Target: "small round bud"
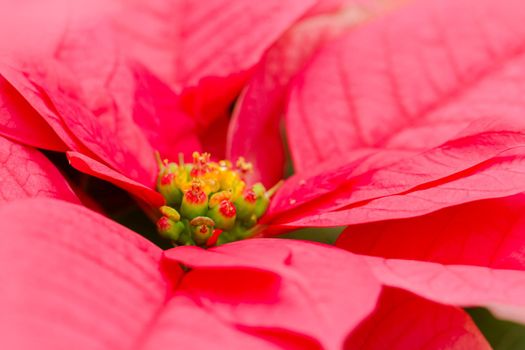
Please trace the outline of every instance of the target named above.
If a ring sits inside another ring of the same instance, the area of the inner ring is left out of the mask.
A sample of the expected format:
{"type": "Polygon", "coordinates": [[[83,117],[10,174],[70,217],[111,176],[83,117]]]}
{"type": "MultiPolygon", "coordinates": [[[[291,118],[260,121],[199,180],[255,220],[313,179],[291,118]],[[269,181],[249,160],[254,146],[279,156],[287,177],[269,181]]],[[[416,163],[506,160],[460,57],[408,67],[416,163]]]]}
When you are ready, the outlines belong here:
{"type": "Polygon", "coordinates": [[[252,215],[254,213],[257,201],[257,196],[253,189],[248,189],[243,192],[243,194],[237,198],[234,202],[235,206],[237,210],[237,216],[240,220],[244,221],[249,219],[252,215]]]}
{"type": "Polygon", "coordinates": [[[176,222],[165,216],[162,216],[157,222],[157,227],[158,231],[163,237],[168,238],[174,241],[176,241],[179,239],[180,235],[184,230],[185,226],[182,222],[176,222]]]}
{"type": "Polygon", "coordinates": [[[159,209],[162,215],[167,217],[172,220],[176,222],[180,221],[180,214],[174,208],[167,206],[163,206],[159,208],[159,209]]]}
{"type": "Polygon", "coordinates": [[[211,237],[213,232],[214,220],[204,216],[200,216],[195,218],[190,221],[192,236],[193,234],[193,240],[199,245],[205,245],[210,237],[211,237]]]}
{"type": "Polygon", "coordinates": [[[202,187],[199,181],[193,181],[190,189],[185,192],[182,201],[181,210],[181,214],[188,219],[192,219],[198,216],[201,216],[205,214],[208,208],[208,197],[206,193],[202,190],[202,187]]]}
{"type": "Polygon", "coordinates": [[[166,200],[167,204],[172,206],[176,206],[180,205],[182,198],[182,191],[178,188],[177,184],[178,168],[175,163],[167,163],[164,167],[160,172],[157,181],[157,189],[163,196],[166,200]]]}
{"type": "Polygon", "coordinates": [[[220,192],[214,193],[210,198],[208,204],[210,208],[212,208],[219,205],[223,200],[231,200],[233,194],[229,191],[222,191],[220,192]]]}
{"type": "Polygon", "coordinates": [[[236,166],[243,176],[247,175],[249,173],[253,172],[253,167],[252,163],[246,161],[244,157],[239,157],[236,163],[236,166]]]}
{"type": "Polygon", "coordinates": [[[259,218],[263,216],[266,211],[269,205],[270,201],[269,197],[267,196],[265,186],[260,183],[258,183],[253,186],[253,190],[256,195],[257,195],[257,199],[254,212],[257,218],[259,218]]]}
{"type": "Polygon", "coordinates": [[[211,208],[208,212],[208,216],[214,220],[216,227],[227,231],[234,227],[236,216],[236,209],[234,205],[231,201],[227,199],[223,199],[219,204],[211,208]]]}

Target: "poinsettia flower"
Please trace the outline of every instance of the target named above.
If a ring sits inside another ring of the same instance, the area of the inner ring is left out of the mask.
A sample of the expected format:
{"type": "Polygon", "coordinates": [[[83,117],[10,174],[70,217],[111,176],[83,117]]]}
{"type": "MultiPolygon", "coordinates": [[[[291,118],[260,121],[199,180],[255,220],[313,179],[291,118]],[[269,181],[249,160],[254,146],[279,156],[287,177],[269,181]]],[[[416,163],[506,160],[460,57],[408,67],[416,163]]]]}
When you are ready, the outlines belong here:
{"type": "MultiPolygon", "coordinates": [[[[401,68],[409,66],[426,45],[429,57],[444,58],[451,43],[443,44],[436,22],[423,20],[431,15],[456,24],[449,29],[459,34],[471,27],[474,13],[461,10],[470,3],[457,4],[453,17],[444,12],[449,6],[443,2],[421,1],[401,8],[343,35],[320,50],[295,81],[292,87],[287,116],[290,145],[298,174],[287,181],[274,200],[263,222],[277,230],[308,226],[334,226],[420,215],[448,206],[480,199],[513,195],[525,189],[520,169],[521,149],[524,140],[519,94],[512,92],[519,75],[512,80],[507,79],[504,73],[490,68],[498,64],[497,55],[487,55],[477,36],[465,35],[456,41],[465,53],[460,55],[467,77],[444,82],[443,90],[436,89],[431,79],[416,82],[429,90],[412,89],[414,75],[398,73],[392,86],[389,50],[398,49],[395,56],[401,68]],[[512,105],[490,94],[505,85],[509,98],[516,97],[512,105]],[[400,125],[384,126],[404,119],[402,104],[413,106],[413,117],[400,125]],[[418,28],[428,28],[431,41],[413,34],[416,23],[418,28]],[[368,97],[355,102],[347,87],[355,80],[351,90],[368,97]],[[364,137],[355,131],[363,132],[361,117],[372,130],[364,137]],[[494,183],[490,176],[505,177],[505,181],[494,183]],[[488,72],[482,77],[466,78],[477,72],[488,72]],[[417,118],[426,122],[415,125],[409,121],[417,118]],[[387,34],[390,27],[396,28],[396,35],[387,34]],[[427,90],[424,100],[417,94],[427,90]],[[376,98],[388,101],[378,105],[376,98]],[[411,21],[421,17],[422,24],[411,21]],[[386,69],[375,70],[375,64],[386,69]],[[402,96],[409,102],[398,102],[402,96]],[[376,81],[372,85],[359,82],[376,81]],[[349,51],[359,53],[346,56],[349,51]]],[[[3,65],[3,76],[39,114],[10,114],[19,124],[29,126],[35,118],[44,118],[53,130],[55,139],[67,145],[69,160],[77,169],[112,182],[157,208],[165,201],[153,188],[158,169],[153,156],[154,149],[158,149],[165,158],[174,159],[179,151],[199,148],[193,129],[193,120],[182,113],[175,93],[145,67],[120,62],[127,60],[116,54],[101,55],[112,64],[95,66],[114,68],[92,72],[79,63],[79,54],[96,59],[101,52],[72,39],[70,44],[64,39],[59,47],[69,59],[45,61],[37,66],[3,65]],[[90,92],[100,96],[114,96],[112,105],[124,98],[128,106],[105,115],[107,104],[92,98],[90,92]],[[108,73],[111,80],[129,82],[124,91],[109,88],[99,95],[93,87],[107,87],[108,73]]],[[[520,20],[515,15],[521,4],[511,2],[500,5],[486,21],[494,30],[520,20]]],[[[519,42],[519,36],[499,32],[502,57],[519,42]]],[[[492,3],[477,3],[478,16],[491,12],[492,3]]],[[[114,32],[103,26],[91,35],[103,37],[114,32]]],[[[250,133],[229,139],[234,144],[250,137],[250,133]]],[[[9,130],[11,136],[21,138],[16,128],[9,130]]],[[[453,70],[453,66],[444,61],[443,70],[453,70]]],[[[511,74],[517,63],[509,60],[511,74]]]]}
{"type": "MultiPolygon", "coordinates": [[[[32,199],[13,202],[0,208],[0,258],[9,263],[1,264],[0,273],[3,283],[0,289],[1,331],[0,343],[3,348],[78,349],[108,349],[181,347],[187,349],[223,348],[290,349],[340,349],[345,343],[348,348],[376,349],[387,345],[400,349],[425,345],[434,348],[490,348],[467,314],[458,308],[428,301],[397,289],[383,288],[371,272],[363,258],[331,246],[290,240],[256,239],[242,241],[207,250],[195,247],[178,247],[164,252],[142,237],[102,216],[80,206],[50,199],[32,199]],[[387,321],[378,323],[373,320],[378,317],[387,321]]],[[[519,304],[523,299],[511,299],[519,304]]]]}
{"type": "MultiPolygon", "coordinates": [[[[438,302],[459,305],[497,305],[517,309],[523,305],[519,297],[523,292],[520,283],[523,272],[474,266],[440,266],[424,262],[415,264],[405,261],[386,261],[381,258],[357,258],[353,255],[339,252],[333,248],[322,248],[326,253],[315,253],[315,264],[310,261],[297,271],[312,273],[317,271],[312,266],[321,267],[321,271],[339,272],[342,266],[354,265],[348,259],[357,259],[361,262],[355,269],[360,274],[370,273],[367,277],[378,286],[377,279],[390,286],[403,288],[423,296],[428,300],[422,299],[396,289],[384,289],[377,309],[348,337],[349,332],[373,309],[345,313],[343,318],[337,314],[326,319],[346,322],[322,326],[312,327],[313,322],[320,321],[315,317],[307,324],[306,303],[301,304],[300,310],[289,311],[288,299],[279,304],[292,318],[284,320],[275,317],[280,308],[269,308],[265,298],[263,318],[258,311],[261,305],[254,305],[261,297],[259,289],[255,291],[249,289],[250,285],[231,290],[227,284],[225,294],[216,295],[224,281],[220,278],[235,281],[250,278],[246,275],[255,274],[258,283],[267,279],[271,282],[277,274],[281,283],[278,288],[284,288],[283,283],[290,274],[281,268],[274,268],[275,247],[281,245],[293,250],[300,249],[300,254],[284,254],[275,259],[282,265],[295,267],[295,262],[318,248],[291,248],[302,244],[285,241],[271,242],[266,249],[259,249],[265,240],[244,241],[205,251],[198,248],[179,247],[160,257],[161,252],[151,253],[157,257],[148,265],[131,253],[123,259],[117,255],[118,261],[113,261],[113,250],[104,245],[100,248],[94,248],[88,237],[97,237],[96,244],[105,241],[98,236],[102,233],[118,232],[114,236],[125,237],[124,233],[104,219],[87,214],[90,219],[83,221],[78,219],[81,214],[69,211],[68,206],[55,208],[61,216],[53,216],[48,210],[55,205],[50,203],[22,202],[10,206],[6,211],[6,224],[4,232],[15,232],[14,236],[23,241],[17,245],[2,244],[6,256],[19,257],[24,251],[33,258],[23,260],[20,265],[6,266],[6,280],[14,280],[14,289],[6,292],[7,316],[16,315],[16,321],[4,339],[19,341],[20,329],[32,329],[32,334],[42,334],[40,338],[50,342],[49,348],[56,348],[58,344],[53,342],[56,337],[49,338],[66,324],[71,327],[71,340],[84,343],[74,336],[80,333],[84,324],[95,324],[94,320],[116,318],[110,329],[122,327],[125,331],[117,332],[120,340],[122,333],[128,336],[125,341],[131,343],[137,338],[140,346],[149,346],[154,348],[189,338],[188,347],[197,345],[196,341],[209,341],[198,334],[199,340],[195,340],[189,332],[172,332],[172,328],[185,330],[220,329],[220,339],[228,338],[237,345],[241,338],[252,344],[259,341],[252,338],[254,334],[265,341],[282,342],[290,347],[294,344],[298,347],[304,348],[306,344],[314,347],[337,348],[345,341],[347,346],[380,347],[393,344],[396,339],[399,349],[408,346],[420,346],[431,340],[438,346],[457,346],[483,348],[487,345],[464,312],[452,306],[444,306],[438,302]],[[161,294],[145,293],[156,300],[148,302],[147,313],[141,313],[142,322],[130,323],[128,315],[136,316],[140,313],[135,308],[129,309],[117,307],[119,300],[128,305],[144,305],[133,299],[137,294],[137,284],[141,286],[142,278],[135,279],[135,274],[126,275],[127,271],[115,269],[119,262],[128,268],[139,261],[141,268],[157,271],[161,265],[165,269],[159,280],[154,275],[148,281],[159,282],[161,294]],[[388,331],[390,324],[378,327],[376,319],[392,318],[407,321],[397,323],[398,328],[411,324],[404,309],[391,309],[396,303],[403,303],[421,329],[415,340],[400,328],[388,331]],[[73,286],[68,285],[59,291],[51,288],[49,294],[43,293],[43,298],[33,294],[36,288],[30,289],[29,294],[21,294],[37,305],[29,303],[21,296],[20,291],[27,293],[28,288],[19,286],[35,286],[35,281],[50,283],[52,288],[80,275],[84,278],[73,286]],[[501,293],[501,290],[487,288],[480,290],[468,280],[468,276],[482,277],[495,275],[495,279],[490,281],[503,286],[513,286],[515,293],[501,293]],[[26,220],[27,208],[33,205],[43,210],[34,222],[19,228],[23,213],[26,220]],[[50,239],[41,231],[47,227],[53,227],[57,222],[68,232],[50,239]],[[429,278],[439,275],[439,281],[451,288],[435,288],[426,280],[422,282],[414,271],[429,278]],[[85,291],[93,287],[96,292],[104,290],[108,299],[96,298],[92,304],[81,301],[94,297],[85,291]],[[95,313],[89,318],[83,318],[84,310],[109,310],[110,316],[105,317],[95,313]],[[94,227],[98,233],[81,230],[90,226],[101,220],[111,228],[94,227]],[[181,277],[182,272],[173,261],[181,262],[195,269],[181,277]],[[54,309],[66,314],[73,309],[73,315],[66,318],[47,312],[54,309]],[[69,290],[74,296],[72,304],[81,307],[76,309],[65,303],[69,290]],[[132,288],[111,284],[118,280],[115,276],[124,277],[125,285],[132,284],[132,288]],[[217,270],[225,267],[227,271],[223,275],[206,273],[207,269],[217,270]],[[30,265],[32,269],[42,263],[40,274],[27,274],[30,265]],[[83,259],[89,260],[91,256],[96,256],[94,266],[85,267],[83,259]],[[341,261],[336,267],[326,264],[339,254],[341,261]],[[228,277],[231,267],[243,267],[242,271],[228,277]],[[245,311],[237,305],[240,300],[246,300],[249,308],[245,311]],[[196,325],[189,327],[187,321],[203,316],[196,325]],[[383,337],[369,340],[369,334],[387,334],[383,337]],[[178,285],[172,295],[166,292],[168,286],[178,285]],[[418,322],[430,314],[434,316],[431,322],[418,322]],[[180,306],[174,315],[169,310],[171,305],[180,306]],[[53,248],[49,255],[42,256],[50,244],[53,248]],[[72,266],[63,273],[56,266],[72,266]],[[112,271],[109,278],[100,278],[107,270],[112,271]],[[54,272],[58,280],[48,279],[50,271],[54,272]],[[260,256],[269,258],[252,262],[253,258],[260,256]],[[444,334],[442,338],[434,338],[435,333],[444,334]],[[32,236],[27,234],[28,228],[36,233],[32,236]],[[57,306],[58,295],[64,303],[57,306]],[[127,310],[126,317],[122,317],[121,310],[127,310]],[[70,222],[62,223],[59,218],[65,218],[70,222]],[[235,259],[238,254],[244,254],[241,259],[235,259]],[[453,273],[443,273],[448,267],[453,273]],[[53,239],[60,239],[55,247],[53,239]],[[115,299],[115,290],[121,292],[115,299]],[[161,332],[157,333],[155,326],[159,326],[161,332]],[[393,266],[397,268],[388,269],[383,266],[393,266]],[[357,319],[349,318],[348,314],[354,315],[357,319]],[[200,277],[198,270],[205,270],[200,277]],[[45,315],[40,319],[33,315],[45,315]],[[213,253],[220,252],[218,259],[213,253]],[[189,306],[186,298],[192,299],[189,306]],[[73,322],[79,320],[80,327],[73,322]],[[76,254],[69,254],[71,248],[76,254]],[[282,335],[284,327],[287,336],[282,335]],[[95,304],[102,300],[105,304],[95,304]],[[169,333],[161,330],[170,329],[169,333]],[[250,274],[245,273],[248,267],[250,274]],[[405,334],[405,339],[399,336],[405,334]]],[[[288,228],[303,226],[337,225],[421,215],[444,207],[477,199],[511,195],[523,191],[521,175],[515,171],[520,169],[523,129],[518,117],[520,109],[504,109],[504,116],[494,113],[498,111],[488,108],[488,115],[476,114],[439,132],[431,139],[426,132],[416,137],[402,127],[393,137],[400,142],[405,138],[414,142],[408,150],[397,147],[374,147],[351,144],[348,148],[342,147],[342,151],[352,151],[352,155],[342,160],[333,158],[334,150],[309,148],[308,140],[302,144],[297,139],[291,140],[292,150],[299,174],[288,182],[277,197],[266,219],[266,224],[288,228]],[[493,181],[487,182],[488,176],[505,176],[505,182],[494,186],[493,181]],[[440,203],[433,203],[428,200],[437,198],[447,199],[440,203]],[[451,191],[455,186],[464,187],[468,191],[451,191]],[[415,204],[409,204],[419,197],[423,199],[415,204]],[[447,194],[454,193],[455,197],[448,198],[447,194]],[[492,193],[487,193],[487,188],[491,189],[492,193]]],[[[65,35],[55,57],[40,56],[39,62],[10,60],[2,66],[2,75],[8,84],[22,99],[20,108],[32,112],[21,117],[11,113],[6,116],[20,125],[30,126],[42,117],[50,126],[44,135],[33,141],[35,146],[63,151],[68,149],[71,162],[78,168],[116,183],[150,204],[157,206],[164,201],[153,189],[158,170],[152,155],[153,149],[160,149],[164,155],[192,145],[197,150],[201,141],[194,137],[195,120],[185,115],[180,109],[188,110],[188,105],[193,105],[198,99],[192,100],[192,93],[187,93],[185,98],[178,100],[178,96],[169,88],[169,82],[153,68],[147,62],[137,58],[140,64],[119,63],[134,56],[108,55],[96,55],[93,50],[80,51],[78,47],[86,48],[81,43],[65,35]],[[98,56],[102,57],[103,64],[84,70],[85,66],[80,59],[84,54],[88,57],[87,62],[97,62],[98,56]],[[181,116],[171,123],[159,122],[158,115],[175,115],[181,116]],[[172,136],[181,131],[181,138],[188,137],[191,141],[186,140],[179,145],[173,144],[181,140],[172,136]],[[78,49],[67,50],[70,44],[78,49]],[[51,138],[53,146],[45,145],[51,138]],[[110,101],[104,100],[104,96],[111,96],[110,101]],[[97,94],[99,88],[108,89],[97,94]],[[166,106],[165,101],[174,100],[166,106]],[[117,87],[127,87],[122,90],[117,87]]],[[[424,13],[435,11],[436,4],[429,1],[397,12],[347,35],[322,50],[303,72],[294,84],[288,111],[289,131],[306,134],[309,123],[293,123],[294,112],[301,109],[295,102],[311,102],[315,107],[318,100],[314,98],[297,99],[303,87],[316,88],[305,82],[310,73],[315,76],[323,59],[338,57],[340,47],[354,47],[345,40],[355,40],[361,45],[366,45],[366,37],[374,38],[374,28],[391,25],[379,24],[400,21],[410,22],[407,18],[424,13]]],[[[333,287],[330,294],[313,299],[312,305],[325,305],[328,298],[336,298],[339,303],[342,292],[348,293],[348,285],[333,287]]],[[[107,38],[109,48],[122,41],[113,38],[114,28],[102,26],[91,33],[96,37],[107,38]]],[[[107,344],[111,347],[128,345],[106,334],[109,325],[100,330],[101,334],[90,338],[107,344]]],[[[322,141],[335,139],[325,134],[326,129],[315,127],[315,137],[311,140],[328,147],[334,144],[322,141]]],[[[446,112],[453,114],[465,110],[470,104],[461,100],[446,112]]],[[[23,142],[32,131],[25,130],[20,135],[15,127],[9,136],[23,142]]],[[[117,248],[119,253],[128,252],[129,242],[109,245],[117,248]]],[[[355,290],[351,289],[352,307],[361,305],[361,295],[353,296],[355,290]]],[[[291,293],[294,307],[296,302],[309,293],[291,293]]],[[[354,283],[354,269],[342,271],[346,279],[351,276],[354,283]]],[[[330,304],[329,312],[340,312],[343,306],[330,304]]],[[[374,305],[377,297],[366,295],[367,305],[374,305]]],[[[304,278],[308,281],[318,278],[321,283],[326,280],[324,275],[318,274],[313,278],[304,278]]],[[[342,280],[338,275],[325,277],[332,283],[342,280]]],[[[341,106],[334,98],[335,106],[327,105],[339,110],[341,106]]],[[[410,24],[399,26],[412,34],[406,27],[413,29],[410,24]]],[[[292,278],[294,286],[305,286],[292,278]]],[[[91,38],[84,31],[79,37],[91,38]]],[[[312,290],[324,290],[315,284],[312,290]]],[[[287,289],[279,289],[284,295],[288,295],[287,289]]],[[[498,23],[488,22],[494,25],[491,29],[498,28],[498,23]]],[[[461,24],[466,15],[456,20],[461,24]]],[[[214,346],[218,340],[214,338],[210,340],[214,346]]],[[[379,119],[375,121],[382,126],[383,120],[379,119]]],[[[367,291],[366,286],[355,289],[367,291]]],[[[354,96],[351,94],[343,94],[345,98],[354,96]]],[[[436,120],[440,120],[441,115],[437,112],[436,120]]],[[[409,123],[406,128],[410,130],[413,125],[409,123]]],[[[509,7],[509,13],[517,9],[509,7]]],[[[351,131],[347,136],[355,136],[351,131]]],[[[210,346],[209,342],[201,346],[210,346]]],[[[510,14],[503,12],[503,17],[510,14]]],[[[349,302],[345,296],[344,303],[349,302]]],[[[486,5],[481,3],[480,8],[486,5]]]]}

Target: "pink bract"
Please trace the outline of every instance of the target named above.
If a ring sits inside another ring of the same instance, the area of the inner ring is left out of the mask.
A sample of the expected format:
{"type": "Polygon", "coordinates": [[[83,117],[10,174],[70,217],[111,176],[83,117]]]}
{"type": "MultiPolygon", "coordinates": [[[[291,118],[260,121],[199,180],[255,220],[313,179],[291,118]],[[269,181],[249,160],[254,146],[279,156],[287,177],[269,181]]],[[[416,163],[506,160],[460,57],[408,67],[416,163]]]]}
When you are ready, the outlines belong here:
{"type": "MultiPolygon", "coordinates": [[[[445,331],[438,340],[441,345],[467,344],[486,347],[486,342],[462,310],[429,302],[408,294],[384,289],[379,309],[373,311],[382,286],[368,268],[365,259],[334,247],[297,241],[266,239],[246,240],[207,250],[194,247],[179,247],[164,252],[137,234],[87,209],[60,201],[45,199],[15,201],[0,208],[0,255],[10,263],[1,265],[0,272],[4,286],[0,291],[2,347],[19,349],[34,348],[123,349],[133,347],[152,349],[177,346],[192,349],[215,347],[271,349],[279,348],[300,349],[339,349],[343,343],[362,343],[363,332],[384,331],[367,321],[361,323],[367,316],[378,317],[394,312],[381,304],[395,298],[426,313],[397,314],[398,321],[388,330],[401,335],[406,322],[417,321],[420,332],[406,332],[402,342],[412,344],[433,340],[435,333],[445,331]],[[177,262],[191,267],[184,273],[177,262]],[[33,219],[27,220],[28,207],[33,213],[33,219]]],[[[377,348],[382,342],[381,336],[376,343],[367,348],[377,348]]]]}

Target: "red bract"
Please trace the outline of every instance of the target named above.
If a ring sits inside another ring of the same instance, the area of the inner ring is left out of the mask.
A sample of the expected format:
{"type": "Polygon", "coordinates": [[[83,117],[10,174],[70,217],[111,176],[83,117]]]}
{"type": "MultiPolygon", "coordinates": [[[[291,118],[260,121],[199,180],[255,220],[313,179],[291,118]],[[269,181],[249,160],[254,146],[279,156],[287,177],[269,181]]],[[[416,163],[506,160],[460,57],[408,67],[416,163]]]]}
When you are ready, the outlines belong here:
{"type": "Polygon", "coordinates": [[[283,177],[284,147],[281,136],[280,123],[291,82],[296,75],[302,70],[311,57],[324,43],[346,31],[404,2],[404,0],[342,0],[328,1],[324,0],[317,3],[302,20],[293,25],[264,55],[240,97],[234,112],[228,135],[227,156],[233,159],[242,156],[254,163],[257,170],[255,177],[267,186],[271,185],[283,177]],[[260,147],[261,143],[272,149],[271,153],[260,147]]]}
{"type": "Polygon", "coordinates": [[[514,291],[522,283],[523,237],[521,233],[524,183],[523,160],[525,127],[522,116],[525,106],[522,90],[525,80],[522,18],[523,2],[511,1],[497,4],[489,1],[420,1],[343,36],[321,50],[294,83],[287,114],[290,144],[298,175],[286,184],[273,203],[268,220],[286,226],[320,226],[332,224],[362,224],[348,227],[336,244],[355,253],[376,256],[368,261],[379,279],[388,285],[404,288],[439,302],[451,302],[465,306],[478,304],[482,299],[500,314],[523,321],[522,311],[508,306],[508,298],[520,298],[514,291]],[[343,153],[348,163],[341,167],[339,158],[343,153]],[[290,199],[297,208],[281,214],[291,206],[290,199]]]}
{"type": "Polygon", "coordinates": [[[16,199],[38,197],[45,197],[58,198],[79,204],[79,200],[65,179],[47,158],[34,149],[21,145],[15,143],[4,138],[0,137],[0,179],[2,179],[0,190],[0,203],[8,202],[16,199]]]}
{"type": "Polygon", "coordinates": [[[187,349],[221,348],[292,349],[339,349],[345,341],[349,345],[360,344],[363,349],[380,348],[388,340],[398,347],[429,343],[445,347],[489,348],[487,344],[465,313],[459,309],[434,303],[394,289],[384,289],[378,309],[374,309],[381,285],[367,267],[363,258],[329,246],[296,241],[265,239],[246,240],[207,250],[194,247],[179,247],[164,252],[136,234],[87,209],[60,201],[37,199],[13,202],[0,208],[0,255],[10,263],[0,265],[0,275],[4,284],[0,291],[2,347],[22,349],[31,348],[120,349],[137,348],[154,349],[176,347],[187,349]],[[394,313],[397,321],[388,325],[371,321],[376,317],[390,317],[394,313]],[[177,261],[192,268],[184,273],[177,261]],[[27,221],[27,208],[31,208],[33,216],[27,221]],[[379,332],[380,336],[366,337],[370,332],[379,332]],[[388,308],[395,301],[401,309],[388,308]],[[369,314],[371,319],[362,322],[369,314]]]}
{"type": "Polygon", "coordinates": [[[441,210],[431,214],[412,219],[388,221],[349,227],[339,238],[337,245],[352,252],[379,257],[370,259],[373,267],[386,284],[407,287],[419,294],[440,301],[452,301],[466,306],[476,304],[475,300],[488,294],[492,295],[491,307],[495,311],[523,322],[525,317],[520,310],[513,310],[505,301],[518,296],[515,287],[523,282],[522,277],[515,278],[525,271],[523,256],[525,249],[525,238],[524,233],[525,217],[524,213],[525,197],[521,194],[516,196],[506,198],[486,200],[441,210]],[[446,291],[443,298],[434,295],[446,291]],[[475,288],[464,288],[465,283],[475,288]]]}
{"type": "Polygon", "coordinates": [[[523,2],[517,1],[495,3],[488,1],[421,1],[403,7],[341,36],[321,49],[293,83],[286,116],[288,137],[297,175],[286,183],[275,199],[269,212],[268,221],[286,227],[344,225],[421,215],[446,207],[481,199],[514,195],[525,190],[523,174],[524,127],[522,115],[525,109],[522,86],[525,81],[522,44],[525,34],[522,23],[523,2]]]}

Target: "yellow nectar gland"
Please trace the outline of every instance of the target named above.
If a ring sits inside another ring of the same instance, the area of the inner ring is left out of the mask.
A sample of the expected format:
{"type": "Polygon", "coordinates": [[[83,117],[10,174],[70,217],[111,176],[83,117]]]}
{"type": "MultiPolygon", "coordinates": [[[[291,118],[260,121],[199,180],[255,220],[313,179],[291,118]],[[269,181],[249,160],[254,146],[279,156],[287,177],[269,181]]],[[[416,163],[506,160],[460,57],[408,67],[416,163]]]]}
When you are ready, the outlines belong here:
{"type": "Polygon", "coordinates": [[[208,247],[250,237],[254,232],[258,220],[267,210],[270,199],[281,183],[267,191],[261,183],[248,186],[244,178],[253,171],[253,165],[240,157],[234,165],[229,161],[223,160],[216,162],[210,160],[210,154],[194,152],[192,156],[193,160],[191,164],[186,164],[180,154],[178,164],[163,160],[156,154],[159,167],[159,173],[157,181],[157,190],[165,197],[167,205],[161,208],[161,219],[156,223],[160,234],[170,239],[177,245],[196,245],[208,247]]]}

